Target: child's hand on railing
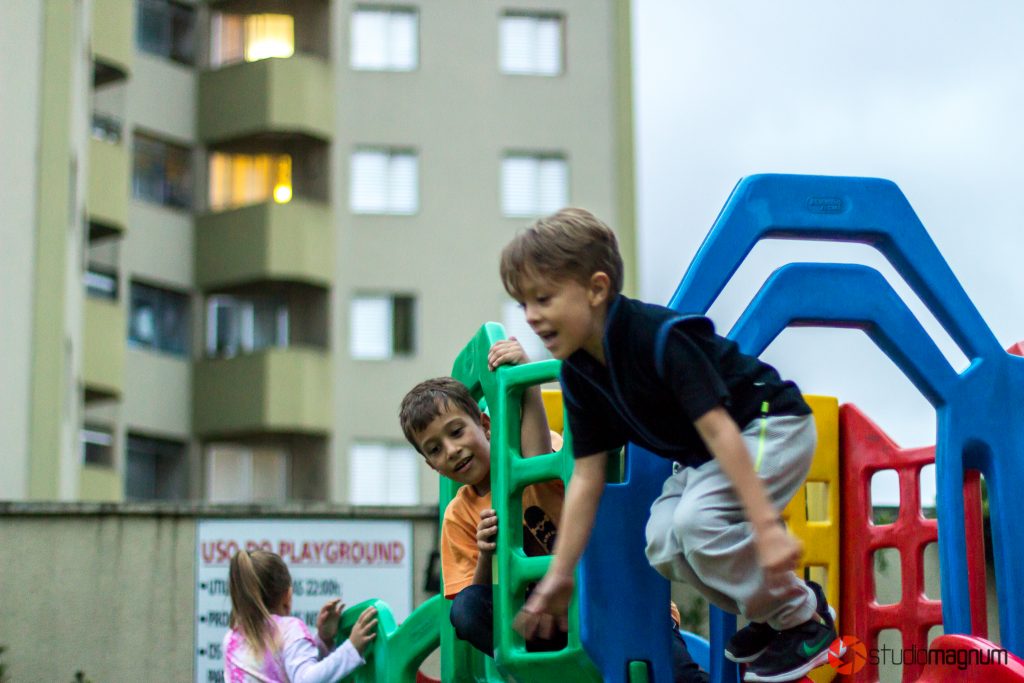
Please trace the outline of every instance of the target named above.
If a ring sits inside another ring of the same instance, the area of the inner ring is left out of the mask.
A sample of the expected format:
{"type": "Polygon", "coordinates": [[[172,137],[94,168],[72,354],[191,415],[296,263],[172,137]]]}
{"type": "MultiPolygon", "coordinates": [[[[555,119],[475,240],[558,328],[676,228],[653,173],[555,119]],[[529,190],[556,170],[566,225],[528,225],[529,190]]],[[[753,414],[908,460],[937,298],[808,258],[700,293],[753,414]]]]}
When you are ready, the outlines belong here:
{"type": "Polygon", "coordinates": [[[493,344],[488,354],[488,369],[492,371],[503,365],[517,365],[529,363],[530,360],[520,342],[514,337],[509,337],[508,339],[499,341],[493,344]]]}
{"type": "Polygon", "coordinates": [[[476,537],[478,549],[483,553],[492,554],[496,548],[495,542],[498,529],[497,526],[498,522],[496,510],[492,509],[486,509],[481,512],[481,517],[477,527],[477,533],[476,537]]]}
{"type": "Polygon", "coordinates": [[[362,656],[368,644],[376,638],[377,614],[376,608],[368,607],[359,617],[353,627],[349,636],[349,640],[358,652],[362,656]]]}

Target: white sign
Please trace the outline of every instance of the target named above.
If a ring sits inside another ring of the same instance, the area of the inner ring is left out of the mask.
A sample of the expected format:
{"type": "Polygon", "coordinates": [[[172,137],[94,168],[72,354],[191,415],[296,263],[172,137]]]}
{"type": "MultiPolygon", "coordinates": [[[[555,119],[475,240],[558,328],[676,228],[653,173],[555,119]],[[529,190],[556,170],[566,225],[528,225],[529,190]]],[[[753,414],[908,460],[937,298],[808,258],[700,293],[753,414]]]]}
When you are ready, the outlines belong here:
{"type": "Polygon", "coordinates": [[[412,542],[411,523],[399,521],[348,520],[200,520],[197,525],[196,546],[195,683],[224,683],[221,644],[228,627],[231,606],[228,585],[228,568],[231,556],[240,549],[273,551],[283,558],[291,573],[294,595],[292,615],[303,619],[314,631],[317,614],[326,601],[339,596],[348,606],[377,597],[388,603],[398,623],[404,620],[412,610],[412,542]]]}

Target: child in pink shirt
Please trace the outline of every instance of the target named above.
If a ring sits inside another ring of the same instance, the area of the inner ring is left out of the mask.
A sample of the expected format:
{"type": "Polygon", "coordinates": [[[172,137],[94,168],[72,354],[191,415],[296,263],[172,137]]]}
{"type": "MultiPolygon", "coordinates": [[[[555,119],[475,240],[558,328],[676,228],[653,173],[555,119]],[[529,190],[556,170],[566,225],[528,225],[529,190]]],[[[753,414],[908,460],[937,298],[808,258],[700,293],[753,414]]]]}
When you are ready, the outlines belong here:
{"type": "Polygon", "coordinates": [[[317,637],[312,635],[303,620],[290,616],[293,593],[289,570],[279,555],[270,552],[241,550],[231,558],[229,573],[229,589],[232,603],[231,628],[224,637],[225,683],[332,683],[348,675],[365,662],[361,654],[376,635],[376,610],[370,607],[360,615],[347,641],[332,651],[332,644],[337,633],[339,619],[344,606],[339,599],[331,600],[322,607],[317,618],[317,637]]]}

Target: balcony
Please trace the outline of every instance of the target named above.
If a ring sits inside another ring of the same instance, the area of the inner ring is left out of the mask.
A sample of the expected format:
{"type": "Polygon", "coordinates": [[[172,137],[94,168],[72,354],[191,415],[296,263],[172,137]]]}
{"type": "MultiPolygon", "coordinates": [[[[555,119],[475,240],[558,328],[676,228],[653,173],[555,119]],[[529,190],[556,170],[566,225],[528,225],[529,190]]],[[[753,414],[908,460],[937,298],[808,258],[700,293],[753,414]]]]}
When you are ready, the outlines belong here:
{"type": "Polygon", "coordinates": [[[213,145],[267,135],[299,135],[329,142],[332,136],[333,126],[332,97],[334,90],[330,67],[323,59],[305,54],[296,54],[287,58],[272,58],[251,62],[244,62],[204,72],[200,75],[198,125],[199,135],[203,142],[213,145]]]}
{"type": "Polygon", "coordinates": [[[270,280],[298,282],[329,288],[333,280],[334,236],[328,206],[297,198],[286,204],[263,203],[200,216],[196,222],[196,278],[198,286],[205,291],[270,280]]]}
{"type": "Polygon", "coordinates": [[[90,239],[94,239],[113,236],[123,236],[128,224],[128,208],[130,169],[130,161],[127,147],[122,140],[113,138],[102,139],[92,136],[89,142],[89,160],[87,205],[90,239]]]}
{"type": "Polygon", "coordinates": [[[127,77],[131,71],[133,50],[135,3],[127,0],[92,0],[92,53],[94,65],[94,86],[98,87],[127,77]]]}
{"type": "Polygon", "coordinates": [[[85,319],[84,338],[83,377],[87,402],[96,399],[116,399],[122,395],[124,376],[124,365],[126,342],[126,321],[125,314],[119,302],[89,297],[86,296],[84,310],[85,319]]]}
{"type": "Polygon", "coordinates": [[[326,350],[290,347],[268,349],[228,359],[206,359],[196,362],[194,369],[193,427],[201,438],[241,437],[271,433],[327,436],[331,429],[331,377],[329,356],[326,350]]]}

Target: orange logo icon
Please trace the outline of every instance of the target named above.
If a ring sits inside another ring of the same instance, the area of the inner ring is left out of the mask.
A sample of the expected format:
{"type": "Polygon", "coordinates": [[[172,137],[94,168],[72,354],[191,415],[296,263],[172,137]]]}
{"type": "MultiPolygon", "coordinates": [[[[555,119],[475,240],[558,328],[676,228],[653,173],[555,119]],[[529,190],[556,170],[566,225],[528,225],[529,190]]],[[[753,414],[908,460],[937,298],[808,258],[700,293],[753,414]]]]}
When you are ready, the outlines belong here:
{"type": "Polygon", "coordinates": [[[838,638],[830,645],[828,653],[828,663],[838,674],[849,675],[856,673],[862,669],[867,662],[867,650],[865,644],[855,636],[843,636],[838,638]]]}

